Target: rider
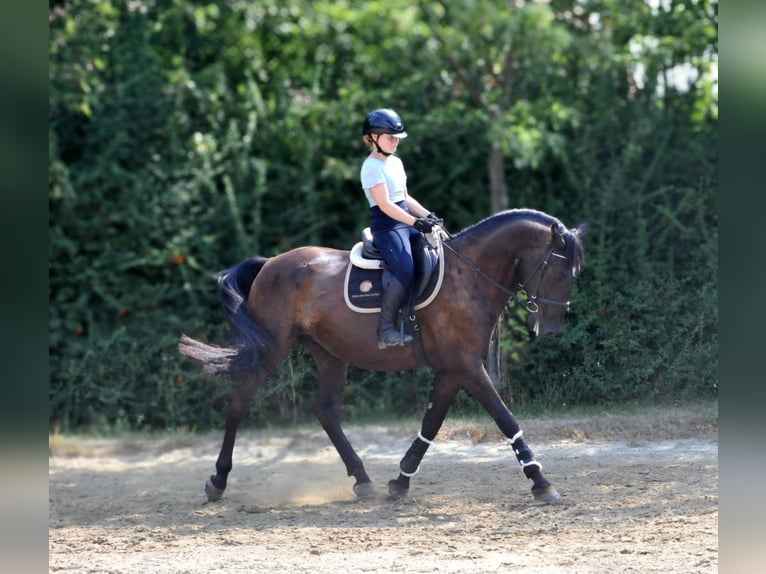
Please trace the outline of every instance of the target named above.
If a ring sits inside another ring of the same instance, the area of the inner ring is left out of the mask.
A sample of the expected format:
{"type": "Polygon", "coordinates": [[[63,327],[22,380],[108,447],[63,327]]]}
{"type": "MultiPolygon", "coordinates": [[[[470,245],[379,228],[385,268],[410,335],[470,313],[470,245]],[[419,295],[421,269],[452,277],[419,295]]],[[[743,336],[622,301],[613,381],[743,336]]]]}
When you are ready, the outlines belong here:
{"type": "Polygon", "coordinates": [[[436,215],[428,211],[408,193],[406,173],[401,159],[395,155],[400,140],[407,136],[400,116],[391,109],[377,109],[367,114],[363,124],[364,143],[372,149],[362,165],[360,174],[362,187],[371,208],[371,230],[374,243],[391,269],[394,276],[388,286],[384,288],[378,330],[378,347],[382,349],[392,346],[402,346],[413,341],[410,335],[401,336],[395,326],[395,319],[407,296],[413,280],[414,272],[411,239],[421,233],[430,233],[434,225],[442,222],[436,215]]]}

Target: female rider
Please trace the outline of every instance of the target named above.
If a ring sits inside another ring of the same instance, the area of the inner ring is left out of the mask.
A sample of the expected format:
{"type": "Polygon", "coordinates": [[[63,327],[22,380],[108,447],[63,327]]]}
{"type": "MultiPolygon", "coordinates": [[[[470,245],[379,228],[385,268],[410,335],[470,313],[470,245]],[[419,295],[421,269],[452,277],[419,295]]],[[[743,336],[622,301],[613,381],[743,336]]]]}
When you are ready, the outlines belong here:
{"type": "Polygon", "coordinates": [[[392,109],[376,109],[368,114],[364,121],[363,132],[364,142],[372,149],[360,168],[361,184],[371,209],[371,230],[374,244],[380,251],[394,276],[383,292],[378,330],[378,347],[382,349],[392,346],[402,346],[413,341],[410,335],[401,336],[395,325],[396,317],[408,294],[413,281],[414,271],[411,240],[413,235],[430,232],[434,224],[442,222],[435,214],[429,212],[414,198],[408,194],[406,173],[401,159],[395,155],[400,140],[407,137],[401,118],[392,109]]]}

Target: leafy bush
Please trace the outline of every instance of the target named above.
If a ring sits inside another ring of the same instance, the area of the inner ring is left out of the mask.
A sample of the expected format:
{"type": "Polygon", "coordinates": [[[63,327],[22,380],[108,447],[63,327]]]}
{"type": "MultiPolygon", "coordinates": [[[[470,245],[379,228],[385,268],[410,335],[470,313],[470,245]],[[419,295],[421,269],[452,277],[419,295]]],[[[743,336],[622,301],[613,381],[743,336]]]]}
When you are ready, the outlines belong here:
{"type": "MultiPolygon", "coordinates": [[[[216,272],[254,254],[270,256],[307,243],[348,249],[369,217],[357,178],[364,151],[358,129],[365,111],[385,104],[402,111],[410,137],[400,149],[408,168],[410,192],[457,231],[488,215],[505,186],[508,205],[546,210],[572,226],[589,220],[585,267],[574,289],[573,308],[559,337],[531,340],[517,309],[509,312],[502,334],[501,393],[516,405],[602,404],[709,397],[717,395],[717,99],[706,71],[717,51],[716,5],[699,1],[693,11],[617,11],[611,2],[589,5],[576,15],[556,4],[529,3],[517,10],[491,0],[476,2],[358,4],[339,2],[217,0],[200,5],[179,0],[158,3],[89,1],[50,4],[49,277],[50,424],[62,429],[203,428],[222,427],[229,382],[209,380],[174,350],[180,333],[226,345],[228,334],[214,279],[216,272]],[[688,90],[658,83],[677,62],[687,62],[698,74],[688,90]],[[663,50],[635,53],[635,44],[663,37],[663,50]],[[640,65],[656,74],[639,87],[632,72],[640,65]],[[608,29],[593,31],[601,10],[610,12],[608,29]]],[[[343,413],[350,418],[422,412],[432,384],[430,372],[370,373],[350,369],[343,413]]],[[[310,417],[315,374],[307,353],[297,348],[252,402],[249,424],[298,421],[310,417]]],[[[461,392],[454,410],[477,409],[470,397],[461,392]]]]}

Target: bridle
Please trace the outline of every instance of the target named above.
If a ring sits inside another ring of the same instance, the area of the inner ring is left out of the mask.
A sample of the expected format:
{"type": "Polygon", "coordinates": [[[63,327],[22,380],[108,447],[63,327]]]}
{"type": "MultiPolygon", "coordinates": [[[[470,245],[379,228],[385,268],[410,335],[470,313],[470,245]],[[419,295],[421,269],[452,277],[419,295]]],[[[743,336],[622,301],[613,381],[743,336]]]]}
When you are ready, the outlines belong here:
{"type": "Polygon", "coordinates": [[[539,305],[551,305],[564,307],[568,310],[570,306],[570,302],[538,297],[537,292],[542,282],[543,276],[548,267],[549,260],[552,256],[566,260],[569,259],[565,256],[554,252],[552,243],[548,248],[544,258],[540,260],[527,282],[531,283],[532,279],[539,273],[540,275],[532,295],[529,295],[523,283],[519,282],[517,291],[511,295],[517,303],[524,305],[527,311],[531,313],[537,313],[539,310],[539,305]],[[527,298],[523,303],[521,298],[527,298]]]}
{"type": "MultiPolygon", "coordinates": [[[[552,242],[548,247],[544,257],[539,262],[529,278],[523,282],[517,283],[515,290],[510,290],[488,275],[469,259],[457,251],[446,241],[442,241],[443,245],[475,271],[484,279],[499,289],[525,308],[531,314],[538,313],[541,305],[548,305],[564,307],[568,310],[570,306],[570,301],[561,301],[542,297],[538,297],[537,293],[542,283],[543,277],[547,269],[550,258],[555,257],[569,261],[565,255],[554,252],[554,247],[552,242]],[[525,284],[529,284],[539,274],[534,290],[526,289],[525,284]]],[[[448,238],[452,238],[446,231],[442,229],[448,238]]]]}

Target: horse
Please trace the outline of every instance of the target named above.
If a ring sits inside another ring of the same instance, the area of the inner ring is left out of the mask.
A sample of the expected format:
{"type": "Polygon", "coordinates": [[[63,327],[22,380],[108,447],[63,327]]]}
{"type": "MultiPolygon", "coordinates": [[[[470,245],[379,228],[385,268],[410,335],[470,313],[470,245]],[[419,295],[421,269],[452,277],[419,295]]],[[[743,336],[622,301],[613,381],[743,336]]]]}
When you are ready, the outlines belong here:
{"type": "MultiPolygon", "coordinates": [[[[483,364],[496,323],[511,297],[526,307],[529,327],[539,338],[557,334],[562,328],[575,278],[585,259],[582,240],[585,224],[569,230],[557,218],[538,210],[514,209],[494,214],[451,236],[442,226],[443,282],[435,299],[417,311],[421,356],[434,374],[430,398],[417,436],[400,461],[398,477],[388,482],[388,495],[395,499],[409,495],[410,479],[418,472],[422,459],[433,442],[458,391],[463,388],[483,407],[509,442],[536,501],[550,503],[560,499],[560,495],[542,473],[542,466],[526,443],[519,424],[498,393],[483,364]]],[[[304,245],[269,258],[251,257],[218,274],[219,288],[234,340],[232,347],[204,343],[182,333],[177,347],[181,353],[202,363],[205,372],[231,377],[236,383],[230,395],[222,445],[215,466],[216,473],[207,480],[204,488],[209,501],[220,500],[226,488],[237,430],[256,391],[296,344],[304,345],[314,360],[319,377],[311,408],[346,467],[347,475],[354,478],[353,492],[360,500],[378,495],[362,462],[341,427],[341,400],[349,365],[365,370],[392,371],[410,370],[422,366],[413,344],[379,349],[376,336],[377,313],[357,313],[344,302],[344,278],[349,262],[349,251],[304,245]]]]}

